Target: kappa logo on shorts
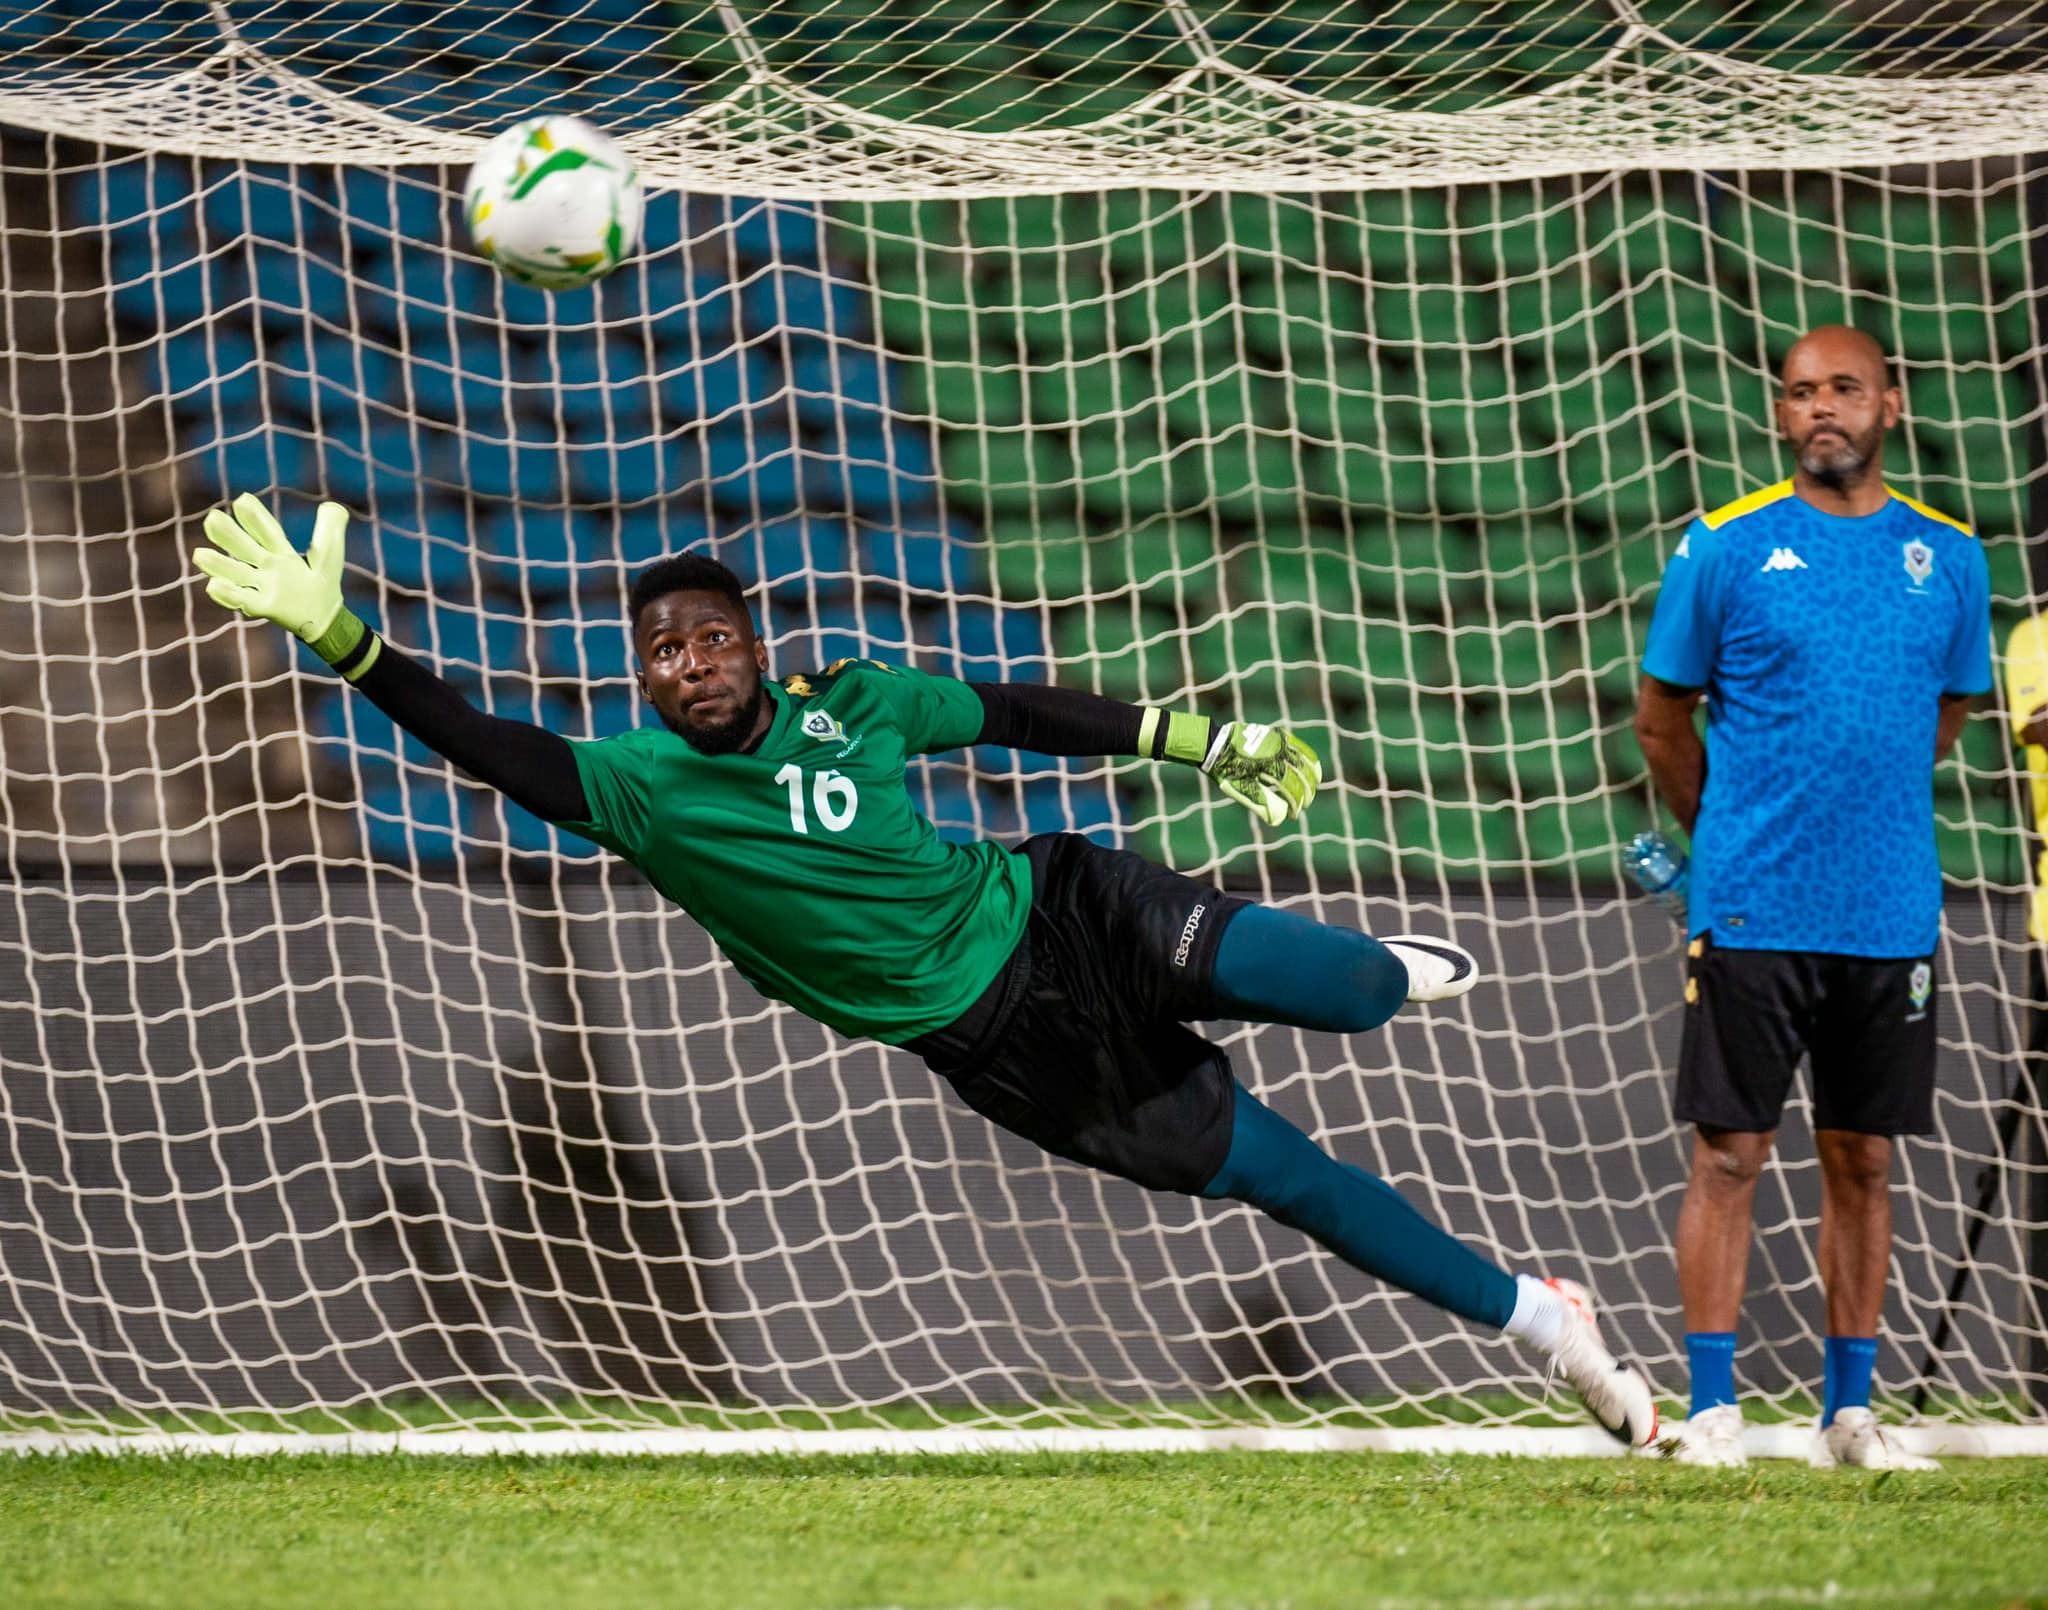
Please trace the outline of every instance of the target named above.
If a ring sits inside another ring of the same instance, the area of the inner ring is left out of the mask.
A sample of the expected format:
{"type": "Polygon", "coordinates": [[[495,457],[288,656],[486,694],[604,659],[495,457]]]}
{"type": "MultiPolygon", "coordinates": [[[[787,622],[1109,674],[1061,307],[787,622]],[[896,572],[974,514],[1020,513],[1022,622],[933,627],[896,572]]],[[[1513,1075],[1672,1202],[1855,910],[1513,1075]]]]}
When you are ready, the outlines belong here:
{"type": "Polygon", "coordinates": [[[1182,969],[1186,966],[1196,934],[1205,913],[1205,905],[1197,903],[1193,908],[1184,926],[1173,960],[1175,966],[1182,969]]]}
{"type": "Polygon", "coordinates": [[[1925,962],[1918,962],[1911,969],[1908,982],[1910,1000],[1912,1009],[1904,1021],[1911,1022],[1918,1021],[1925,1016],[1925,1010],[1931,995],[1931,966],[1925,962]]]}

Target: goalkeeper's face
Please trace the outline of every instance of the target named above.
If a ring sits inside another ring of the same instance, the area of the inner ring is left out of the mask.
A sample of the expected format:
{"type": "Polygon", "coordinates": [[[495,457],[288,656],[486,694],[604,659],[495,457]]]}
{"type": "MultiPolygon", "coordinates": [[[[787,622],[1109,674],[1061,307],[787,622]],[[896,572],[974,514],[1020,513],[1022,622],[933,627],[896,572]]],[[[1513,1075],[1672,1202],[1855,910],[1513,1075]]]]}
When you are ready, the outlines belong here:
{"type": "Polygon", "coordinates": [[[764,733],[774,714],[761,683],[767,665],[766,652],[746,611],[716,592],[683,589],[649,601],[635,625],[635,644],[640,662],[637,678],[643,694],[667,727],[703,754],[724,754],[746,749],[764,733]]]}

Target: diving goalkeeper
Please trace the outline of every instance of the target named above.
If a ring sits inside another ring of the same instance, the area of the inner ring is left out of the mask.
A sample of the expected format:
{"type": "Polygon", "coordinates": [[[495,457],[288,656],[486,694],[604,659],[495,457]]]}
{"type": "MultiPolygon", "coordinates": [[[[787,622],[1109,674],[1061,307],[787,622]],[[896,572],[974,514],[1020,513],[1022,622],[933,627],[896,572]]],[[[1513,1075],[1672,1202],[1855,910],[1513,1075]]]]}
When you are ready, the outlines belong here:
{"type": "Polygon", "coordinates": [[[696,919],[757,988],[847,1035],[875,1039],[918,1055],[979,1114],[1055,1154],[1155,1189],[1244,1201],[1307,1233],[1359,1269],[1544,1352],[1608,1432],[1639,1446],[1656,1435],[1650,1386],[1601,1344],[1588,1297],[1574,1282],[1508,1274],[1424,1218],[1385,1182],[1332,1157],[1235,1082],[1227,1056],[1186,1025],[1219,1017],[1352,1034],[1382,1025],[1403,1003],[1462,995],[1477,979],[1473,957],[1445,940],[1371,937],[1247,901],[1074,834],[1039,835],[1018,847],[943,842],[905,790],[906,757],[984,743],[1059,755],[1133,755],[1198,767],[1269,826],[1300,813],[1321,779],[1315,753],[1281,729],[1137,707],[1071,689],[955,680],[856,659],[773,683],[739,580],[717,561],[689,554],[657,562],[635,580],[629,606],[640,688],[661,724],[591,743],[483,713],[347,610],[340,589],[346,510],[323,503],[304,558],[261,502],[246,495],[204,522],[213,547],[192,555],[216,603],[287,628],[396,722],[448,760],[547,821],[622,855],[696,919]]]}

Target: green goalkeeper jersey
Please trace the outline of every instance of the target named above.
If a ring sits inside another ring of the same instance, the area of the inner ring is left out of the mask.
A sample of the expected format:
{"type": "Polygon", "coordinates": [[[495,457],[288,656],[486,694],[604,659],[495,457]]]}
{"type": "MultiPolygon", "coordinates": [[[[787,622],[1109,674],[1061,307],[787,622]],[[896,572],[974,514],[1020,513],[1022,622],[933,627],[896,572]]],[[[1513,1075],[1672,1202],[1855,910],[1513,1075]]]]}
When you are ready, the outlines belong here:
{"type": "Polygon", "coordinates": [[[704,926],[742,973],[762,991],[845,1033],[896,1044],[955,1021],[995,977],[1023,933],[1031,896],[1028,861],[996,844],[949,844],[912,805],[904,784],[907,756],[968,746],[980,735],[985,712],[977,695],[963,682],[865,661],[842,661],[828,672],[766,685],[774,717],[755,753],[704,755],[662,726],[573,746],[590,817],[561,825],[625,857],[704,926]]]}

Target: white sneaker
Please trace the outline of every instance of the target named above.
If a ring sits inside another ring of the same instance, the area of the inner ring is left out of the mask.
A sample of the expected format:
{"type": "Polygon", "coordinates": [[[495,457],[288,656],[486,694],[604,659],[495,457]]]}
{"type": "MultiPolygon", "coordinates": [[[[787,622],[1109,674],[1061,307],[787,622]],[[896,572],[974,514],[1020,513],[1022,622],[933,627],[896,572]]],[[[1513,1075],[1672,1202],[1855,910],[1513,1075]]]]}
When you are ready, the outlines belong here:
{"type": "Polygon", "coordinates": [[[1723,1404],[1699,1412],[1686,1419],[1669,1447],[1669,1456],[1675,1463],[1701,1467],[1729,1468],[1747,1466],[1748,1458],[1742,1439],[1744,1424],[1740,1406],[1733,1404],[1723,1404]]]}
{"type": "Polygon", "coordinates": [[[1469,991],[1479,979],[1476,960],[1467,950],[1447,940],[1405,935],[1379,941],[1402,961],[1408,971],[1409,987],[1406,999],[1410,1002],[1428,1002],[1453,998],[1469,991]]]}
{"type": "Polygon", "coordinates": [[[1654,1397],[1646,1378],[1637,1370],[1618,1361],[1600,1340],[1590,1295],[1577,1281],[1550,1279],[1544,1282],[1563,1299],[1567,1312],[1563,1332],[1551,1356],[1556,1367],[1601,1427],[1630,1446],[1644,1447],[1656,1440],[1658,1417],[1654,1397]]]}
{"type": "Polygon", "coordinates": [[[1860,1407],[1838,1409],[1831,1425],[1817,1431],[1807,1457],[1810,1467],[1819,1469],[1856,1468],[1891,1471],[1939,1471],[1939,1462],[1907,1451],[1900,1443],[1886,1436],[1871,1409],[1860,1407]]]}

